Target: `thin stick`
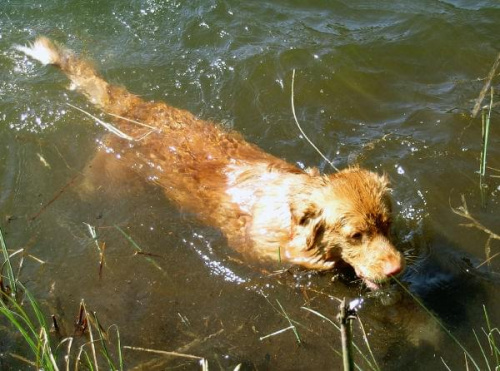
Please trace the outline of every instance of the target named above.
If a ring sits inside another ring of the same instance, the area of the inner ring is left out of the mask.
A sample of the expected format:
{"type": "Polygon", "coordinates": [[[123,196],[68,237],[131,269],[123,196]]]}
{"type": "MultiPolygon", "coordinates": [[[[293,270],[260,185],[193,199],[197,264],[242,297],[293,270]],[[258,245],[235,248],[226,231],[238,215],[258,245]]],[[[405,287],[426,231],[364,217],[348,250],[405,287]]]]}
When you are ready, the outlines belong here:
{"type": "Polygon", "coordinates": [[[451,207],[452,211],[453,212],[458,215],[469,220],[471,222],[468,224],[463,224],[462,226],[471,228],[475,228],[480,230],[489,235],[491,239],[500,240],[500,235],[494,232],[486,227],[478,221],[469,213],[465,197],[466,196],[462,195],[462,206],[455,208],[451,207]]]}
{"type": "Polygon", "coordinates": [[[102,243],[102,247],[100,250],[99,268],[99,279],[102,279],[103,268],[105,263],[104,253],[105,251],[106,243],[104,242],[102,243]]]}
{"type": "Polygon", "coordinates": [[[477,269],[484,265],[485,264],[489,263],[491,260],[499,255],[500,255],[500,252],[499,252],[497,253],[496,253],[488,258],[484,261],[475,267],[477,269]]]}
{"type": "Polygon", "coordinates": [[[46,264],[46,262],[42,260],[41,259],[34,256],[30,254],[29,254],[26,256],[32,259],[41,264],[46,264]]]}
{"type": "Polygon", "coordinates": [[[95,342],[92,330],[92,326],[90,322],[89,321],[89,316],[84,303],[82,299],[82,303],[85,314],[85,318],[87,319],[88,325],[88,332],[90,340],[90,346],[93,358],[95,370],[99,371],[99,367],[98,365],[95,346],[95,342]]]}
{"type": "Polygon", "coordinates": [[[68,341],[68,347],[67,345],[66,355],[64,356],[66,367],[66,371],[70,371],[70,355],[73,342],[73,337],[69,337],[60,342],[60,346],[61,344],[62,346],[63,342],[68,341]]]}
{"type": "Polygon", "coordinates": [[[138,347],[130,346],[123,346],[124,349],[128,349],[137,351],[141,351],[151,353],[170,356],[174,356],[184,358],[199,360],[203,360],[205,358],[188,354],[180,353],[173,351],[167,351],[150,349],[138,347]]]}
{"type": "Polygon", "coordinates": [[[116,118],[117,118],[133,123],[137,124],[137,125],[149,128],[153,130],[159,131],[159,128],[145,124],[135,120],[133,120],[129,118],[114,114],[113,113],[105,112],[107,114],[116,118]]]}
{"type": "Polygon", "coordinates": [[[37,213],[32,216],[31,216],[30,220],[33,221],[39,217],[45,210],[63,194],[67,188],[69,188],[76,180],[80,174],[76,174],[76,175],[72,177],[70,181],[59,190],[52,199],[41,208],[37,213]]]}
{"type": "Polygon", "coordinates": [[[259,340],[261,341],[267,338],[278,335],[285,332],[289,330],[294,330],[296,326],[292,325],[288,327],[277,331],[267,335],[260,337],[259,340]]]}
{"type": "Polygon", "coordinates": [[[26,363],[34,367],[38,368],[39,365],[38,365],[34,362],[26,358],[21,356],[14,353],[8,353],[11,357],[18,360],[26,363]]]}
{"type": "MultiPolygon", "coordinates": [[[[69,103],[65,103],[69,106],[79,111],[92,118],[99,124],[106,128],[107,130],[121,138],[130,141],[140,141],[148,136],[154,131],[158,131],[157,127],[152,129],[152,130],[137,138],[133,138],[120,130],[114,126],[100,119],[86,111],[69,103]]],[[[133,120],[120,117],[121,118],[135,123],[143,126],[150,127],[146,125],[133,120]]],[[[111,115],[113,114],[107,113],[111,115]]]]}
{"type": "Polygon", "coordinates": [[[115,134],[121,138],[131,141],[134,141],[134,138],[126,134],[118,129],[112,125],[103,121],[84,110],[69,103],[65,103],[69,106],[79,111],[92,118],[98,123],[104,127],[111,132],[115,134]]]}
{"type": "Polygon", "coordinates": [[[301,126],[297,118],[295,110],[294,99],[294,89],[295,73],[295,69],[293,69],[292,74],[291,95],[291,107],[294,119],[296,124],[302,135],[308,142],[317,152],[335,171],[340,171],[335,166],[318,148],[309,138],[304,131],[301,126]]]}

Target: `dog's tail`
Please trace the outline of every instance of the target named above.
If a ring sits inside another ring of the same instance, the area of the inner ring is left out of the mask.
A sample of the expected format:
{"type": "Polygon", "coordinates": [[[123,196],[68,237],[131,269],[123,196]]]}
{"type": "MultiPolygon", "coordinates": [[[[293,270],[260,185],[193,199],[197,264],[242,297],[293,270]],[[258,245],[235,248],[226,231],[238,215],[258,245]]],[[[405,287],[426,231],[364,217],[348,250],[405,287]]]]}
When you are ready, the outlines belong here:
{"type": "Polygon", "coordinates": [[[90,62],[84,60],[79,58],[70,50],[53,42],[45,37],[38,37],[35,42],[27,46],[16,45],[13,47],[45,65],[50,64],[57,66],[68,76],[72,83],[71,88],[77,89],[85,95],[91,102],[107,112],[119,115],[124,114],[127,110],[138,98],[127,91],[126,89],[108,84],[97,72],[90,62]]]}

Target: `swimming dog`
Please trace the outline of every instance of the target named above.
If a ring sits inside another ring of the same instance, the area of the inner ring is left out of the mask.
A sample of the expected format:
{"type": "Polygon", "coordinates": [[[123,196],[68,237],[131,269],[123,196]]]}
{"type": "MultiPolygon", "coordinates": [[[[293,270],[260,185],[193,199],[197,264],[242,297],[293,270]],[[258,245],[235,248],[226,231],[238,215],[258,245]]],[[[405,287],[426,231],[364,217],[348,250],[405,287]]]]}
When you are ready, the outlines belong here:
{"type": "Polygon", "coordinates": [[[317,169],[303,170],[266,152],[245,140],[237,133],[228,131],[213,123],[202,120],[185,110],[179,109],[162,102],[148,102],[120,87],[106,82],[90,63],[64,47],[40,36],[32,45],[15,48],[45,65],[50,64],[59,67],[69,78],[73,87],[86,96],[90,102],[115,118],[115,123],[105,141],[106,146],[113,149],[114,155],[98,154],[93,162],[113,160],[113,168],[130,169],[149,182],[161,187],[166,196],[183,209],[194,213],[205,223],[220,228],[230,245],[247,257],[263,261],[279,261],[317,270],[329,270],[340,264],[348,263],[369,288],[376,289],[391,277],[403,271],[405,264],[403,255],[390,240],[391,206],[388,177],[357,167],[348,168],[329,175],[321,175],[317,169]]]}

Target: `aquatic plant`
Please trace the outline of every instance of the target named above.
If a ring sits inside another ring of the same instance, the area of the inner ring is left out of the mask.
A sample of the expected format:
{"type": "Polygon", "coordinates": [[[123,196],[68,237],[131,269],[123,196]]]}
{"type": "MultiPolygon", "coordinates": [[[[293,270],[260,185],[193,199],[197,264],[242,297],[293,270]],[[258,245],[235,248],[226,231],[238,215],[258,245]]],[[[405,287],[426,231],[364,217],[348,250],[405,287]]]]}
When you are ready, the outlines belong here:
{"type": "MultiPolygon", "coordinates": [[[[72,336],[63,336],[64,331],[61,327],[55,315],[52,315],[52,323],[48,322],[38,302],[30,292],[20,281],[13,269],[12,258],[22,250],[9,254],[1,229],[0,230],[0,248],[3,258],[3,262],[0,267],[0,319],[4,317],[13,328],[12,337],[21,336],[24,341],[20,348],[27,354],[6,353],[13,359],[41,370],[57,371],[63,366],[65,370],[84,368],[97,371],[101,368],[112,370],[124,370],[123,349],[145,352],[156,355],[190,359],[198,362],[202,371],[208,370],[208,362],[205,358],[176,351],[167,351],[122,345],[119,330],[116,325],[112,325],[105,329],[100,322],[96,313],[88,310],[84,301],[81,301],[72,336]],[[114,332],[116,338],[113,344],[109,339],[114,332]],[[111,346],[116,347],[116,352],[111,351],[111,346]]],[[[98,246],[97,236],[92,226],[88,226],[94,241],[98,246]]],[[[117,229],[126,235],[118,226],[117,229]]]]}
{"type": "Polygon", "coordinates": [[[494,91],[492,84],[493,79],[497,76],[496,72],[500,64],[500,52],[491,68],[483,86],[472,110],[471,117],[475,118],[481,109],[482,135],[481,145],[480,164],[479,172],[480,178],[479,182],[481,198],[483,207],[486,205],[486,201],[487,183],[486,185],[485,180],[487,165],[487,157],[489,137],[491,117],[492,109],[494,105],[493,103],[494,91]],[[489,90],[490,94],[490,100],[488,105],[482,105],[482,104],[489,90]]]}
{"type": "Polygon", "coordinates": [[[494,90],[491,87],[490,101],[489,105],[483,108],[482,113],[482,136],[479,175],[480,173],[480,189],[481,199],[483,207],[487,206],[486,205],[486,195],[488,187],[485,181],[486,172],[487,156],[489,137],[491,117],[492,108],[493,104],[493,94],[494,90]]]}
{"type": "Polygon", "coordinates": [[[82,299],[78,319],[75,325],[75,336],[61,338],[61,330],[56,317],[52,315],[52,324],[48,323],[45,315],[36,299],[15,275],[11,259],[14,254],[9,254],[1,229],[0,232],[0,246],[3,258],[0,280],[0,315],[5,318],[15,331],[14,336],[20,333],[29,354],[22,355],[14,353],[8,353],[12,358],[40,369],[47,370],[58,370],[61,364],[65,364],[65,369],[69,370],[75,337],[88,336],[89,340],[84,342],[79,348],[74,358],[74,368],[78,370],[78,365],[82,364],[91,370],[98,370],[99,358],[98,353],[104,359],[109,369],[114,370],[123,370],[123,360],[119,332],[117,326],[111,326],[108,331],[104,331],[95,313],[89,313],[82,299]],[[107,344],[108,333],[111,328],[115,328],[117,339],[118,366],[116,366],[107,344]],[[60,337],[59,343],[55,345],[55,337],[60,337]],[[66,343],[66,351],[61,350],[66,343]],[[94,337],[94,331],[98,333],[94,337]]]}
{"type": "Polygon", "coordinates": [[[3,259],[0,280],[0,314],[7,319],[22,337],[25,343],[29,348],[34,359],[30,360],[18,355],[11,354],[12,357],[25,361],[39,369],[52,370],[58,369],[54,354],[53,347],[51,343],[50,329],[38,304],[30,293],[18,280],[15,275],[11,261],[11,257],[8,252],[2,232],[0,229],[0,247],[2,251],[3,259]]]}

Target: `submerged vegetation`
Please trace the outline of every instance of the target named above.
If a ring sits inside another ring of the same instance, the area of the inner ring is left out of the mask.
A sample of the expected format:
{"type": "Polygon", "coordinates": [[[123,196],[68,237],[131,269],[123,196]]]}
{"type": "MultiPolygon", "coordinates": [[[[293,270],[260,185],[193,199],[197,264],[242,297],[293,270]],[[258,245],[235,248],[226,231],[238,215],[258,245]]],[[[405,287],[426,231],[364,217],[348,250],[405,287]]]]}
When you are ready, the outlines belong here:
{"type": "Polygon", "coordinates": [[[30,292],[15,275],[11,259],[3,235],[0,229],[0,243],[3,257],[2,274],[0,278],[1,288],[0,313],[24,341],[18,350],[26,354],[9,353],[10,357],[39,369],[48,370],[57,370],[63,366],[68,370],[72,364],[76,370],[81,364],[89,369],[97,369],[101,358],[105,360],[107,367],[112,370],[123,370],[123,360],[121,351],[119,330],[115,327],[117,337],[117,358],[115,362],[108,348],[108,333],[113,327],[106,331],[101,327],[97,315],[88,311],[83,300],[80,305],[80,309],[75,325],[74,336],[63,337],[61,329],[56,316],[52,315],[52,323],[47,322],[46,317],[36,300],[30,292]],[[82,339],[80,346],[75,350],[77,337],[82,339]]]}
{"type": "Polygon", "coordinates": [[[184,358],[198,361],[202,370],[208,370],[208,364],[205,358],[193,355],[121,345],[120,331],[116,325],[112,325],[105,329],[100,322],[96,313],[88,310],[85,301],[81,301],[74,325],[73,336],[63,336],[66,332],[59,324],[56,316],[52,314],[51,321],[47,321],[47,317],[34,297],[16,276],[11,259],[14,254],[9,254],[1,229],[0,232],[0,246],[3,258],[0,273],[0,321],[10,324],[9,338],[23,340],[15,342],[20,345],[14,350],[7,353],[12,362],[16,361],[39,370],[79,369],[98,370],[102,368],[112,370],[124,370],[123,349],[152,353],[159,355],[184,358]],[[114,342],[110,341],[114,333],[114,342]]]}
{"type": "Polygon", "coordinates": [[[479,173],[479,185],[482,204],[484,208],[486,206],[486,202],[488,187],[486,182],[487,158],[490,133],[490,128],[492,109],[495,106],[494,101],[494,89],[492,85],[494,79],[497,75],[497,70],[500,65],[500,53],[499,53],[489,72],[484,85],[477,99],[470,117],[475,118],[481,110],[481,115],[482,131],[480,160],[479,173]],[[489,103],[483,106],[483,101],[484,101],[489,91],[489,103]]]}

